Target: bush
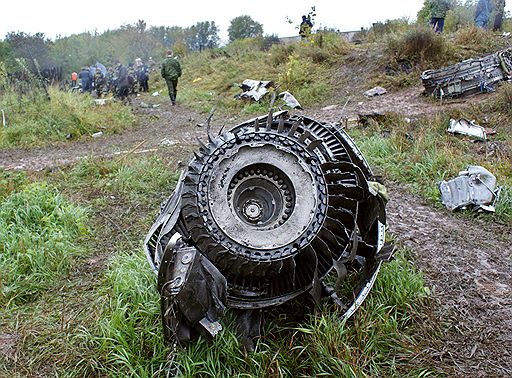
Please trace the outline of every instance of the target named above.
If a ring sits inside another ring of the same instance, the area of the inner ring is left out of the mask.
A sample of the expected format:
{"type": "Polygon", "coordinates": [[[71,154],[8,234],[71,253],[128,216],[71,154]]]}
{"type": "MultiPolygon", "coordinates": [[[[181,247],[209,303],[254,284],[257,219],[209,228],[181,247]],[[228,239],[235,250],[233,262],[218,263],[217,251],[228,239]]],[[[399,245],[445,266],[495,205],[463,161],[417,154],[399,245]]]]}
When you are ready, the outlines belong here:
{"type": "Polygon", "coordinates": [[[384,22],[378,22],[374,23],[368,32],[368,40],[371,42],[375,42],[391,34],[398,34],[405,33],[409,28],[409,21],[405,17],[400,19],[391,20],[387,20],[384,22]]]}
{"type": "Polygon", "coordinates": [[[296,44],[282,44],[278,45],[273,45],[271,48],[269,53],[272,66],[276,67],[279,65],[287,62],[290,55],[293,54],[297,46],[296,44]]]}
{"type": "Polygon", "coordinates": [[[447,59],[446,55],[447,51],[447,45],[443,37],[435,33],[431,28],[418,26],[410,29],[404,33],[394,34],[389,37],[385,49],[386,53],[392,61],[406,60],[412,63],[424,64],[427,63],[436,63],[443,62],[447,59]]]}
{"type": "Polygon", "coordinates": [[[68,273],[75,257],[80,253],[76,240],[87,232],[86,223],[86,211],[67,202],[55,189],[44,184],[39,183],[27,186],[24,190],[10,194],[0,206],[0,271],[2,272],[0,282],[0,306],[4,306],[10,303],[26,300],[33,295],[49,288],[51,284],[68,273]]]}
{"type": "Polygon", "coordinates": [[[485,30],[474,25],[470,25],[460,29],[456,32],[455,37],[455,44],[462,47],[473,51],[477,53],[483,53],[490,52],[494,51],[497,47],[495,42],[493,36],[492,32],[485,30]]]}

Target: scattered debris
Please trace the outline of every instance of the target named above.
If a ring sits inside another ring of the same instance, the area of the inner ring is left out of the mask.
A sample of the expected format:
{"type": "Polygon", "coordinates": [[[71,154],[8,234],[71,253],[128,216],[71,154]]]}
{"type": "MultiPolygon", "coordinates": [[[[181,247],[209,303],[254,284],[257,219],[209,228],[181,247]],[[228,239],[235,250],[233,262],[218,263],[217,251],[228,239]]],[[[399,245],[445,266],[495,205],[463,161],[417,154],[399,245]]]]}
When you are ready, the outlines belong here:
{"type": "Polygon", "coordinates": [[[324,111],[328,111],[335,110],[338,108],[338,105],[330,105],[328,106],[327,106],[321,109],[324,111]]]}
{"type": "Polygon", "coordinates": [[[385,88],[377,86],[363,93],[365,96],[370,97],[379,96],[384,94],[388,92],[387,91],[385,88]]]}
{"type": "Polygon", "coordinates": [[[502,36],[505,38],[510,38],[511,34],[511,32],[503,32],[502,36]]]}
{"type": "Polygon", "coordinates": [[[195,79],[191,82],[194,83],[196,83],[203,80],[201,79],[203,78],[199,77],[195,79]]]}
{"type": "Polygon", "coordinates": [[[240,85],[239,85],[243,92],[235,96],[236,99],[252,99],[258,102],[264,95],[268,93],[268,88],[272,86],[272,81],[260,81],[247,79],[240,85]]]}
{"type": "Polygon", "coordinates": [[[450,120],[450,124],[448,129],[448,133],[465,135],[474,137],[481,140],[487,140],[485,128],[476,124],[475,121],[471,121],[462,118],[457,120],[453,119],[450,120]]]}
{"type": "Polygon", "coordinates": [[[494,91],[494,85],[499,82],[512,79],[512,47],[478,59],[471,59],[465,60],[457,64],[436,70],[428,70],[423,72],[421,77],[425,90],[426,95],[438,98],[449,97],[455,97],[477,93],[494,91]]]}
{"type": "Polygon", "coordinates": [[[152,94],[153,97],[156,97],[160,95],[160,92],[158,91],[154,92],[152,94]]]}
{"type": "Polygon", "coordinates": [[[67,140],[71,140],[73,138],[73,134],[72,133],[68,133],[66,136],[66,137],[67,140]]]}
{"type": "Polygon", "coordinates": [[[161,105],[159,104],[153,104],[153,105],[145,103],[146,102],[141,101],[140,103],[140,107],[143,108],[157,108],[161,105]]]}
{"type": "Polygon", "coordinates": [[[3,127],[6,127],[6,123],[4,110],[3,109],[1,110],[2,116],[2,121],[3,127]]]}
{"type": "Polygon", "coordinates": [[[290,92],[286,91],[279,93],[278,97],[282,98],[286,105],[293,109],[302,109],[301,105],[300,104],[297,100],[290,92]]]}
{"type": "Polygon", "coordinates": [[[164,147],[168,147],[173,146],[179,143],[175,141],[167,138],[163,138],[160,142],[159,145],[164,147]]]}
{"type": "Polygon", "coordinates": [[[94,138],[98,138],[103,136],[103,132],[102,131],[98,131],[100,132],[93,133],[92,136],[94,138]]]}
{"type": "Polygon", "coordinates": [[[448,210],[453,211],[459,209],[465,209],[469,206],[478,211],[482,210],[490,212],[494,212],[496,203],[500,192],[500,188],[496,186],[496,179],[494,175],[484,168],[480,166],[469,166],[465,171],[459,172],[459,176],[449,181],[441,181],[438,185],[441,195],[442,202],[448,210]]]}

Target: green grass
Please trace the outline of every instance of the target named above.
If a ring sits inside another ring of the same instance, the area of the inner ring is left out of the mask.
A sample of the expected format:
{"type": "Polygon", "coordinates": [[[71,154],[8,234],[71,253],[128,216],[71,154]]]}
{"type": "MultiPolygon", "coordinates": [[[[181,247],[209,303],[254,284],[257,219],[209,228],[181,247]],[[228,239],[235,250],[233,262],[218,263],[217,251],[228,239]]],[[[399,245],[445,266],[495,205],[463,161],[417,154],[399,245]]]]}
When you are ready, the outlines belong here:
{"type": "Polygon", "coordinates": [[[135,124],[135,119],[129,107],[117,102],[110,102],[104,106],[97,106],[89,95],[85,95],[61,91],[49,87],[50,100],[41,92],[36,91],[27,94],[21,95],[13,91],[8,91],[0,96],[0,108],[4,110],[6,117],[6,127],[0,128],[0,148],[27,147],[39,147],[55,142],[66,142],[68,134],[72,135],[72,141],[100,131],[106,134],[114,134],[135,124]]]}
{"type": "MultiPolygon", "coordinates": [[[[40,186],[38,179],[50,182],[46,187],[57,188],[63,194],[57,194],[89,205],[89,237],[75,239],[74,244],[82,253],[74,258],[73,271],[48,285],[45,291],[24,301],[0,314],[0,323],[5,331],[19,336],[17,362],[0,358],[0,376],[30,376],[39,371],[61,377],[107,376],[116,377],[143,377],[164,376],[170,367],[167,361],[169,351],[163,342],[155,275],[150,270],[141,247],[141,242],[158,209],[158,205],[171,191],[177,179],[172,159],[155,156],[149,158],[130,156],[124,159],[87,159],[74,166],[25,178],[4,173],[4,181],[22,182],[27,191],[40,186]]],[[[420,345],[417,316],[423,311],[428,300],[428,292],[419,272],[401,254],[397,260],[385,266],[367,303],[346,324],[340,321],[340,314],[336,308],[327,305],[298,322],[270,313],[264,338],[260,339],[255,354],[244,354],[227,316],[224,322],[226,329],[211,345],[201,338],[178,352],[175,361],[183,376],[310,376],[316,374],[367,376],[388,376],[398,372],[415,376],[413,372],[430,371],[429,367],[410,362],[420,345]]],[[[19,191],[13,190],[5,198],[19,195],[19,191]]]]}
{"type": "Polygon", "coordinates": [[[69,272],[75,258],[82,251],[77,241],[87,233],[86,218],[86,210],[70,203],[53,188],[43,183],[37,183],[28,186],[19,192],[14,192],[7,196],[0,206],[0,268],[2,275],[0,282],[0,306],[8,306],[25,301],[45,290],[69,272]]]}

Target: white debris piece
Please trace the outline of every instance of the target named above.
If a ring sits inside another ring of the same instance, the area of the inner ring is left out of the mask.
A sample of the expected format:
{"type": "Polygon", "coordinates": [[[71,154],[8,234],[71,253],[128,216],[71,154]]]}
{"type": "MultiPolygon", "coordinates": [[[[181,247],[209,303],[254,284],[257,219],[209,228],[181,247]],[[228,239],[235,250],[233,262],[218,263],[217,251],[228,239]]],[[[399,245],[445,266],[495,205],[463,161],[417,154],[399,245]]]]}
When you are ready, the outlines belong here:
{"type": "Polygon", "coordinates": [[[293,109],[302,109],[301,105],[300,104],[297,100],[290,92],[286,91],[279,93],[278,97],[282,98],[286,105],[293,109]]]}
{"type": "Polygon", "coordinates": [[[485,128],[478,125],[473,121],[470,121],[466,119],[458,119],[460,120],[451,119],[449,127],[447,131],[453,134],[458,134],[470,136],[474,137],[478,139],[485,140],[487,139],[486,134],[485,128]]]}
{"type": "Polygon", "coordinates": [[[103,136],[103,132],[99,131],[100,132],[93,133],[92,136],[94,138],[98,138],[103,136]]]}
{"type": "Polygon", "coordinates": [[[496,177],[486,169],[480,166],[469,166],[465,171],[459,172],[459,176],[449,181],[441,181],[438,185],[441,195],[442,202],[448,210],[453,211],[457,209],[464,209],[470,206],[477,210],[484,210],[490,212],[495,212],[495,203],[499,196],[500,188],[496,186],[496,177]]]}
{"type": "Polygon", "coordinates": [[[176,145],[178,143],[175,141],[167,138],[163,138],[160,142],[159,145],[161,146],[168,147],[176,145]]]}
{"type": "Polygon", "coordinates": [[[105,105],[106,104],[108,99],[95,99],[94,101],[96,105],[101,106],[105,105]]]}
{"type": "Polygon", "coordinates": [[[236,98],[251,98],[256,101],[259,101],[264,95],[268,93],[268,89],[267,88],[271,85],[272,81],[259,81],[257,80],[245,79],[240,86],[243,92],[234,97],[236,98]]]}
{"type": "Polygon", "coordinates": [[[377,86],[365,92],[364,93],[365,96],[370,97],[378,96],[387,93],[387,91],[385,88],[377,86]]]}

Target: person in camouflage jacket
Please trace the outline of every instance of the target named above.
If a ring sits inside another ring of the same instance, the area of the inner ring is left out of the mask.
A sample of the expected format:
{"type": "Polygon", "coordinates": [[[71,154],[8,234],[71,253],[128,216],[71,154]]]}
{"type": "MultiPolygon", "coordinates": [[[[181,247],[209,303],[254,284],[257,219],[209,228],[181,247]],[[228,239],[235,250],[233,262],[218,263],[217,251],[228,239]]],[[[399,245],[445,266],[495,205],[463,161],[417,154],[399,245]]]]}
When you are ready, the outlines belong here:
{"type": "Polygon", "coordinates": [[[430,0],[430,4],[431,14],[430,23],[437,34],[438,33],[442,33],[444,26],[444,20],[446,16],[447,12],[450,8],[450,0],[430,0]]]}
{"type": "Polygon", "coordinates": [[[176,99],[178,79],[182,73],[180,64],[177,58],[173,57],[173,51],[168,49],[167,56],[162,63],[161,72],[161,76],[165,79],[168,89],[170,100],[171,98],[172,105],[176,105],[176,99]]]}

